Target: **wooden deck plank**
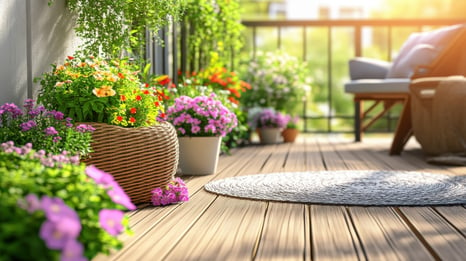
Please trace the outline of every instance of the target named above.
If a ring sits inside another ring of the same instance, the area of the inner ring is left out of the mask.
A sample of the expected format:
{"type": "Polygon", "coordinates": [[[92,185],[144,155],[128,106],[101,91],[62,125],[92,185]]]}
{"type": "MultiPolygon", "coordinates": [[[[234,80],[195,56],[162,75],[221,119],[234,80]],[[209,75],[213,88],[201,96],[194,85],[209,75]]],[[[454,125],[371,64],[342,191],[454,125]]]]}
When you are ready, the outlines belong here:
{"type": "Polygon", "coordinates": [[[363,259],[363,255],[358,238],[354,231],[349,217],[344,207],[340,206],[310,205],[310,211],[311,223],[313,260],[320,261],[327,261],[359,260],[363,259]]]}
{"type": "Polygon", "coordinates": [[[422,243],[397,214],[391,208],[369,207],[351,207],[350,212],[351,216],[365,252],[366,257],[370,260],[434,260],[422,243]]]}
{"type": "Polygon", "coordinates": [[[191,200],[186,203],[162,207],[147,207],[130,212],[130,224],[136,235],[119,237],[125,242],[124,248],[108,257],[100,255],[93,261],[120,260],[272,260],[354,260],[427,260],[431,259],[460,260],[455,258],[465,257],[466,248],[466,208],[462,206],[406,208],[335,206],[298,204],[249,200],[220,196],[206,192],[202,187],[209,181],[233,176],[286,171],[327,170],[387,169],[423,171],[456,175],[465,175],[465,167],[439,166],[426,163],[417,143],[410,141],[401,156],[388,156],[391,139],[377,139],[367,138],[361,143],[355,143],[350,139],[332,135],[302,135],[295,143],[268,145],[254,145],[232,150],[232,155],[221,155],[217,174],[205,176],[182,176],[189,188],[191,200]]]}
{"type": "Polygon", "coordinates": [[[424,239],[427,244],[432,248],[441,260],[465,260],[466,254],[466,238],[453,227],[442,217],[431,208],[415,207],[408,208],[408,206],[400,209],[412,225],[424,239]]]}
{"type": "Polygon", "coordinates": [[[451,206],[449,207],[436,207],[435,209],[459,231],[466,237],[466,208],[461,206],[451,206]]]}
{"type": "Polygon", "coordinates": [[[183,249],[183,251],[171,251],[165,260],[250,260],[253,254],[256,241],[262,227],[263,218],[267,203],[266,202],[242,200],[224,197],[219,197],[176,246],[177,249],[183,249]]]}
{"type": "Polygon", "coordinates": [[[305,205],[301,204],[282,203],[270,202],[265,218],[264,227],[259,242],[257,252],[254,260],[303,260],[308,253],[304,252],[309,241],[306,237],[306,227],[304,217],[305,209],[305,205]]]}

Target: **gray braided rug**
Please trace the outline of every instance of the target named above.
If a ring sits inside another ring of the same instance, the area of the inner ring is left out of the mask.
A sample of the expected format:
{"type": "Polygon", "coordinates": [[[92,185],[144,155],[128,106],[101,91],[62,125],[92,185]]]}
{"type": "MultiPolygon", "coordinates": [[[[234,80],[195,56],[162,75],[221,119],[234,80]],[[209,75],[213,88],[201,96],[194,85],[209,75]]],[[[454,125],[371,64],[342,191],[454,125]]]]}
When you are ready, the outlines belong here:
{"type": "Polygon", "coordinates": [[[205,189],[210,192],[229,196],[262,200],[322,204],[377,206],[413,206],[466,204],[466,176],[451,176],[418,172],[368,170],[366,171],[320,171],[276,173],[240,176],[213,181],[205,185],[205,189]]]}

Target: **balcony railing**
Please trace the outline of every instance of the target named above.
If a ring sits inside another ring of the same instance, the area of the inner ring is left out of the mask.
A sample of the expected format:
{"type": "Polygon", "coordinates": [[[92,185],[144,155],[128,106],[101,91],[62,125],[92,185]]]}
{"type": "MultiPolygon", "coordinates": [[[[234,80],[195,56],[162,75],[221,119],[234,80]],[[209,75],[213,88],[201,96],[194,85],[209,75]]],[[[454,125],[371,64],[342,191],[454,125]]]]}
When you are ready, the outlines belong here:
{"type": "MultiPolygon", "coordinates": [[[[412,32],[429,30],[438,27],[456,24],[465,23],[466,19],[396,19],[374,20],[308,20],[272,21],[241,21],[245,28],[244,37],[245,41],[242,53],[233,59],[244,57],[250,59],[259,51],[272,51],[280,49],[305,61],[309,64],[309,76],[315,79],[311,98],[303,101],[301,117],[303,124],[301,129],[305,132],[352,132],[354,115],[352,103],[352,96],[344,93],[343,85],[349,78],[347,62],[352,57],[363,56],[381,59],[389,61],[395,57],[402,44],[412,32]]],[[[173,26],[170,30],[170,38],[162,31],[160,35],[166,42],[164,47],[149,42],[147,51],[148,59],[154,61],[153,73],[162,73],[171,75],[176,83],[178,70],[185,71],[187,64],[187,52],[186,45],[187,33],[182,26],[173,26]]],[[[394,112],[385,116],[385,122],[368,131],[379,132],[391,132],[396,126],[396,121],[398,114],[396,107],[394,112]]]]}
{"type": "MultiPolygon", "coordinates": [[[[301,116],[303,120],[303,131],[308,132],[351,132],[352,122],[354,115],[352,111],[343,111],[337,107],[344,102],[351,102],[352,96],[343,93],[343,84],[348,78],[347,60],[353,57],[362,56],[383,59],[388,61],[392,60],[403,43],[412,32],[428,30],[433,28],[466,22],[464,19],[427,19],[405,20],[398,19],[394,20],[310,20],[276,21],[243,21],[246,30],[244,51],[254,56],[259,50],[271,51],[279,49],[296,54],[304,61],[308,62],[310,66],[309,74],[317,78],[316,74],[323,73],[324,77],[316,82],[321,93],[326,93],[325,102],[320,102],[326,106],[321,114],[309,113],[309,107],[313,105],[314,100],[304,100],[303,111],[301,116]],[[349,46],[340,46],[341,43],[349,42],[349,46]],[[325,61],[317,65],[314,60],[325,61]],[[379,51],[383,49],[383,54],[379,51]]],[[[396,127],[397,112],[386,115],[384,127],[372,131],[380,132],[391,131],[396,127]]]]}

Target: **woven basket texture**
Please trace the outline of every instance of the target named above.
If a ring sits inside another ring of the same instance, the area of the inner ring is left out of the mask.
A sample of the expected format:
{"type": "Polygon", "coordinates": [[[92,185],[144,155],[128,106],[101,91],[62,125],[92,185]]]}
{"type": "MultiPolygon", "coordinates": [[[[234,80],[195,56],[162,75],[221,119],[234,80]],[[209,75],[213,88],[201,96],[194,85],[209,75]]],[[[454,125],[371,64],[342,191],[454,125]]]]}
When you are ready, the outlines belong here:
{"type": "Polygon", "coordinates": [[[445,77],[425,78],[421,81],[414,83],[410,86],[412,101],[411,107],[413,132],[424,153],[431,155],[439,155],[457,153],[466,153],[466,79],[462,76],[453,76],[449,77],[445,77]]]}
{"type": "Polygon", "coordinates": [[[158,125],[149,127],[127,128],[101,123],[86,123],[91,125],[96,129],[92,135],[93,141],[91,145],[93,150],[89,158],[82,160],[88,165],[93,165],[113,175],[115,179],[125,191],[131,199],[134,204],[151,202],[151,191],[155,188],[167,185],[176,173],[178,165],[179,151],[176,131],[170,123],[161,123],[158,125]]]}

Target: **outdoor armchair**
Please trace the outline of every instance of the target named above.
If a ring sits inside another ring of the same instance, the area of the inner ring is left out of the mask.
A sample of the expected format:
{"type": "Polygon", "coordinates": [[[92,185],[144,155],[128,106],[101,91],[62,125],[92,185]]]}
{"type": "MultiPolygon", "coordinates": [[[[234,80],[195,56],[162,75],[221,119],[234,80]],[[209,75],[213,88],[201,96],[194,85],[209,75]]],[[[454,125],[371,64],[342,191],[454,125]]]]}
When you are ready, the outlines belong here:
{"type": "Polygon", "coordinates": [[[458,24],[429,31],[412,33],[402,46],[396,58],[391,62],[361,57],[354,58],[349,61],[350,81],[345,84],[345,92],[353,94],[354,98],[354,129],[355,141],[361,141],[361,135],[365,131],[396,104],[402,104],[403,108],[397,125],[390,151],[391,156],[400,154],[404,146],[412,135],[410,100],[410,85],[414,79],[425,77],[460,75],[466,75],[466,51],[462,51],[466,45],[466,33],[465,24],[458,24]],[[367,117],[379,104],[383,104],[380,112],[371,117],[367,117]],[[362,107],[364,101],[373,101],[372,105],[367,108],[362,107]]]}

